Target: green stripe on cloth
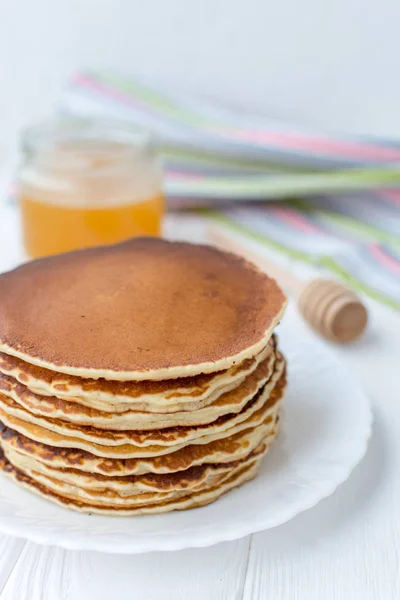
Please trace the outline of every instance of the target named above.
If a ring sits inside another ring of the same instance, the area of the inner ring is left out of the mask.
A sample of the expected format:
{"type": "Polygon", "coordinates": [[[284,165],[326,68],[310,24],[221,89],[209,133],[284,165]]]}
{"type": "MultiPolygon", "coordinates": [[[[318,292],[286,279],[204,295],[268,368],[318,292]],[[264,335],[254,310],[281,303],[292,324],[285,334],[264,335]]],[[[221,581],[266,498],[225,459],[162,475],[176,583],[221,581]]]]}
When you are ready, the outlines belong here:
{"type": "Polygon", "coordinates": [[[133,100],[138,100],[143,102],[150,106],[154,109],[161,112],[169,117],[176,118],[190,125],[202,126],[210,123],[210,120],[202,117],[194,112],[184,108],[166,95],[155,92],[152,88],[142,85],[132,80],[125,79],[119,76],[102,72],[101,74],[97,73],[89,73],[90,77],[113,88],[131,96],[133,100]]]}
{"type": "Polygon", "coordinates": [[[241,199],[285,198],[289,195],[324,193],[366,189],[370,190],[384,186],[395,186],[400,184],[400,166],[396,166],[374,169],[350,169],[346,171],[339,171],[293,174],[271,174],[263,176],[203,176],[192,178],[170,178],[169,185],[172,191],[177,194],[186,194],[190,196],[241,199]]]}
{"type": "Polygon", "coordinates": [[[197,151],[190,149],[180,148],[159,143],[158,148],[163,157],[185,163],[189,162],[198,165],[214,166],[226,168],[253,170],[259,174],[268,173],[314,173],[308,169],[287,165],[280,163],[274,163],[259,159],[259,160],[236,156],[230,156],[206,150],[197,151]]]}

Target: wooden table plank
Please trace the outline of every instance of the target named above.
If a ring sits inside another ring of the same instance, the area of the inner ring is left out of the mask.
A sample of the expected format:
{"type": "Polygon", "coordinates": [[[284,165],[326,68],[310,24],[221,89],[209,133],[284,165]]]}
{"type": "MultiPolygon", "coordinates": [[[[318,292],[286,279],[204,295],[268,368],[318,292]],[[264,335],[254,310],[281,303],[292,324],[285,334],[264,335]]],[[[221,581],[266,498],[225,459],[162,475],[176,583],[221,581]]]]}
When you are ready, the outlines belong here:
{"type": "Polygon", "coordinates": [[[0,598],[2,591],[5,587],[10,576],[21,554],[26,543],[26,541],[21,539],[0,535],[0,598]]]}
{"type": "Polygon", "coordinates": [[[176,600],[181,598],[191,600],[242,600],[249,546],[249,537],[238,542],[226,543],[209,548],[176,552],[154,553],[142,555],[110,555],[93,552],[75,552],[27,543],[0,597],[1,600],[112,600],[116,599],[143,600],[176,600]]]}

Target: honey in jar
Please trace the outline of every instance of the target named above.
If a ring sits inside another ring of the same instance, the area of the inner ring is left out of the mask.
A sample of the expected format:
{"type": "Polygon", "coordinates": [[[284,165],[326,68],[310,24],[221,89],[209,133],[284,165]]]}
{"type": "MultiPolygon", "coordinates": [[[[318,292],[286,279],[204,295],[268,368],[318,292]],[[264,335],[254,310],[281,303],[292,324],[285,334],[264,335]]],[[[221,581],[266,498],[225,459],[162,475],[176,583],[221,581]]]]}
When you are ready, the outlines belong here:
{"type": "Polygon", "coordinates": [[[25,250],[30,257],[35,258],[85,247],[115,243],[137,235],[160,235],[164,208],[161,173],[157,158],[147,133],[121,122],[76,120],[64,120],[42,125],[28,130],[24,137],[24,163],[20,171],[18,181],[18,195],[20,203],[25,250]]]}

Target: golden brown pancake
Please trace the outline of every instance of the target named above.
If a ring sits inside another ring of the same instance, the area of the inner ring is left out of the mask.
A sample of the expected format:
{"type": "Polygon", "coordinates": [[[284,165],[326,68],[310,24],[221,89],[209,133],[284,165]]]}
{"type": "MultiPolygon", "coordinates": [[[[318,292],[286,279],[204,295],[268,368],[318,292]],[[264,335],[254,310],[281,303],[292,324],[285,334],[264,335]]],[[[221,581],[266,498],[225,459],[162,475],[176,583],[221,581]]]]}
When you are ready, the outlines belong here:
{"type": "Polygon", "coordinates": [[[165,499],[167,493],[169,498],[175,497],[212,487],[230,477],[233,472],[242,466],[249,463],[265,454],[268,446],[263,442],[243,459],[220,464],[209,464],[190,468],[190,469],[170,474],[162,474],[158,475],[150,474],[121,478],[101,478],[97,477],[97,481],[79,471],[60,472],[15,452],[3,450],[7,460],[15,467],[35,480],[57,491],[65,492],[83,501],[102,502],[119,505],[135,503],[145,504],[165,499]]]}
{"type": "Polygon", "coordinates": [[[75,410],[71,403],[88,407],[90,415],[95,417],[96,410],[110,413],[109,417],[115,417],[115,413],[143,411],[158,413],[172,413],[184,411],[193,411],[211,404],[223,394],[238,386],[257,369],[258,365],[267,358],[273,359],[276,353],[276,337],[274,334],[266,347],[256,356],[226,371],[220,371],[213,374],[202,374],[197,376],[161,381],[132,381],[126,382],[101,379],[97,380],[84,379],[80,377],[57,373],[25,362],[18,358],[4,353],[0,353],[0,389],[4,394],[11,387],[20,394],[27,396],[29,390],[41,396],[40,407],[49,414],[53,412],[54,405],[69,407],[69,414],[73,419],[73,412],[79,412],[79,405],[75,410]],[[69,404],[63,405],[62,400],[67,400],[69,404]]]}
{"type": "Polygon", "coordinates": [[[43,426],[30,421],[30,414],[17,408],[16,414],[11,414],[10,409],[13,401],[3,396],[1,404],[7,406],[7,411],[0,407],[0,420],[6,425],[31,439],[53,446],[64,448],[77,448],[105,458],[135,458],[166,455],[190,444],[207,444],[217,439],[221,439],[235,434],[248,428],[261,425],[268,416],[272,422],[277,414],[283,396],[286,383],[285,373],[282,373],[273,389],[263,389],[236,415],[225,415],[219,418],[212,424],[194,427],[179,427],[156,431],[145,431],[113,432],[115,438],[107,432],[93,428],[76,426],[72,429],[68,428],[65,422],[62,428],[56,420],[42,418],[43,426]]]}
{"type": "Polygon", "coordinates": [[[214,372],[227,369],[259,353],[266,345],[285,308],[286,300],[276,283],[250,263],[234,255],[209,247],[149,238],[137,238],[120,244],[83,250],[33,261],[0,276],[0,350],[47,369],[94,379],[101,377],[116,380],[159,380],[214,372]]]}
{"type": "Polygon", "coordinates": [[[76,403],[50,396],[43,396],[35,394],[12,378],[4,375],[0,375],[0,407],[2,404],[1,399],[3,394],[12,399],[17,404],[31,413],[39,417],[47,417],[81,425],[95,427],[112,431],[125,430],[143,430],[162,429],[179,426],[191,426],[210,423],[222,415],[240,412],[243,408],[267,382],[273,376],[275,367],[275,354],[261,363],[254,372],[245,379],[234,389],[223,394],[211,404],[197,410],[159,414],[132,410],[115,414],[104,412],[76,403]]]}
{"type": "Polygon", "coordinates": [[[268,416],[265,421],[256,426],[252,426],[228,437],[216,440],[209,443],[200,445],[192,444],[166,455],[143,458],[120,459],[99,457],[86,451],[77,449],[55,447],[30,439],[24,435],[6,426],[0,422],[0,445],[6,450],[15,451],[25,456],[33,458],[48,466],[63,471],[71,469],[78,470],[93,476],[120,477],[149,473],[162,474],[185,470],[198,465],[229,462],[233,460],[239,460],[245,457],[260,444],[262,440],[267,440],[269,445],[275,437],[279,428],[279,412],[272,419],[268,416]]]}
{"type": "Polygon", "coordinates": [[[96,492],[101,494],[111,492],[108,497],[112,498],[116,495],[126,498],[130,496],[142,495],[142,499],[149,493],[186,492],[190,490],[204,489],[205,486],[211,486],[229,476],[232,470],[255,456],[265,452],[268,445],[263,441],[258,447],[241,459],[223,463],[209,463],[198,466],[193,466],[188,469],[168,474],[153,474],[149,473],[137,476],[115,477],[108,477],[92,474],[87,474],[76,469],[58,469],[51,467],[37,460],[10,449],[4,448],[4,453],[7,459],[17,468],[38,481],[42,475],[69,485],[79,487],[84,490],[96,492]]]}
{"type": "Polygon", "coordinates": [[[216,486],[171,500],[139,507],[137,505],[116,507],[79,500],[67,493],[61,493],[36,481],[12,465],[0,449],[0,470],[16,482],[42,497],[79,512],[109,515],[128,516],[142,514],[149,514],[167,512],[174,510],[183,510],[207,505],[215,500],[228,491],[243,484],[253,478],[257,473],[262,456],[254,458],[250,463],[240,467],[226,480],[216,486]]]}

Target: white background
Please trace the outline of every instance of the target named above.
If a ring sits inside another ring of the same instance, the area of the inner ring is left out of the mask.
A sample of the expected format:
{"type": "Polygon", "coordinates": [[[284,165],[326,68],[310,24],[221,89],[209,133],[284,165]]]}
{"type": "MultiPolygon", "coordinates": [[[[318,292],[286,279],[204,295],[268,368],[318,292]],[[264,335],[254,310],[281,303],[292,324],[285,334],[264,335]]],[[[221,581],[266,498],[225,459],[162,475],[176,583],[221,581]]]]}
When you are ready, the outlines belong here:
{"type": "Polygon", "coordinates": [[[399,40],[400,2],[395,0],[24,0],[0,0],[0,160],[15,144],[17,131],[24,123],[48,113],[70,74],[82,66],[115,68],[148,76],[155,81],[171,83],[220,100],[228,104],[332,129],[400,136],[400,45],[399,40]]]}

